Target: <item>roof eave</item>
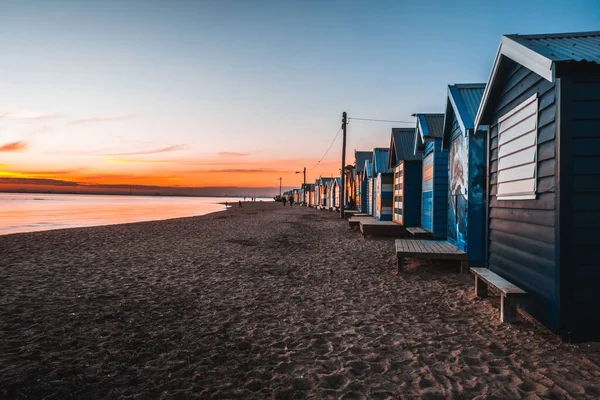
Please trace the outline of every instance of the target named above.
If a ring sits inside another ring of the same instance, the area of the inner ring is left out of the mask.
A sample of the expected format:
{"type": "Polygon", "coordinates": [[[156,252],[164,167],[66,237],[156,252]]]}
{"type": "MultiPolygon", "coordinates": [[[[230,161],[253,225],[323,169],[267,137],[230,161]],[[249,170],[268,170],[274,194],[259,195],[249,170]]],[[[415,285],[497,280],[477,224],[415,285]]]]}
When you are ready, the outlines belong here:
{"type": "Polygon", "coordinates": [[[393,128],[391,132],[391,137],[389,150],[388,167],[389,168],[393,168],[396,166],[392,163],[397,162],[395,155],[394,137],[394,133],[393,128]]]}
{"type": "Polygon", "coordinates": [[[478,130],[480,125],[488,124],[484,119],[484,113],[495,83],[496,78],[500,65],[502,56],[509,58],[536,73],[551,82],[554,82],[555,76],[555,65],[553,61],[504,35],[501,40],[487,84],[474,122],[474,129],[478,130]]]}

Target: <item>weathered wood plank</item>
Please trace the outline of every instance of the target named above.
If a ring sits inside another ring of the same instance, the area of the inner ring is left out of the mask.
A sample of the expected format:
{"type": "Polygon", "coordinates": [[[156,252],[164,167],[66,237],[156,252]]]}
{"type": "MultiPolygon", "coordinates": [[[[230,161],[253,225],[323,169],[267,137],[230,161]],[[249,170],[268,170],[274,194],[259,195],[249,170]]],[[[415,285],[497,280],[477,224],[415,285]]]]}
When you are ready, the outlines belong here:
{"type": "Polygon", "coordinates": [[[493,286],[499,290],[506,295],[524,295],[527,293],[523,290],[490,270],[486,268],[471,268],[470,271],[488,284],[493,286]]]}

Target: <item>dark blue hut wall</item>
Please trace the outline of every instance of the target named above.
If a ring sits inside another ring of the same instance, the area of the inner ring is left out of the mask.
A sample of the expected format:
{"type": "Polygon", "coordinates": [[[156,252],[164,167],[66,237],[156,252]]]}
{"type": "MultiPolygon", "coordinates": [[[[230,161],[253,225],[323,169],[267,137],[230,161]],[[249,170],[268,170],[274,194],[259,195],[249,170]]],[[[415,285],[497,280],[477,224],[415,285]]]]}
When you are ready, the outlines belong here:
{"type": "Polygon", "coordinates": [[[487,136],[485,132],[479,131],[474,134],[470,134],[468,140],[468,218],[467,249],[469,256],[470,265],[476,267],[485,266],[485,202],[487,151],[486,142],[487,136]]]}
{"type": "Polygon", "coordinates": [[[361,175],[360,188],[360,212],[365,213],[369,212],[368,211],[368,191],[367,187],[368,185],[368,181],[366,181],[361,175]]]}
{"type": "Polygon", "coordinates": [[[422,168],[421,161],[404,161],[404,207],[406,212],[403,216],[404,227],[416,227],[420,226],[421,220],[421,196],[422,174],[422,168]]]}
{"type": "Polygon", "coordinates": [[[600,289],[600,260],[598,256],[598,248],[600,244],[600,136],[600,77],[561,78],[561,171],[560,201],[561,207],[561,264],[564,268],[561,272],[561,297],[565,322],[564,331],[570,332],[569,340],[600,340],[600,307],[592,306],[598,303],[598,293],[600,289]]]}
{"type": "Polygon", "coordinates": [[[448,151],[442,151],[442,138],[436,138],[434,144],[434,150],[433,207],[433,230],[434,238],[439,239],[445,239],[447,234],[448,192],[448,151]]]}
{"type": "Polygon", "coordinates": [[[555,219],[556,149],[555,140],[557,128],[556,121],[555,85],[516,63],[512,63],[496,106],[490,128],[489,152],[490,156],[489,189],[488,261],[490,269],[526,290],[530,294],[520,305],[537,319],[552,329],[559,329],[559,294],[555,256],[555,247],[557,236],[555,219]],[[497,200],[498,134],[498,119],[536,93],[538,94],[537,195],[536,200],[497,200]]]}

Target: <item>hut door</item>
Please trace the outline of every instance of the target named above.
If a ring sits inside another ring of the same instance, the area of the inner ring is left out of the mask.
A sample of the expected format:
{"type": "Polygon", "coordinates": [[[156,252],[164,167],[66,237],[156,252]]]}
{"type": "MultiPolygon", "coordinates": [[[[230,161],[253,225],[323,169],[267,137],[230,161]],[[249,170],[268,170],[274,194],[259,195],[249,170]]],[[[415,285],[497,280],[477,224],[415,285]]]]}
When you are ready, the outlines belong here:
{"type": "Polygon", "coordinates": [[[422,202],[421,225],[423,229],[432,232],[433,230],[433,153],[429,153],[423,160],[423,172],[422,177],[423,181],[422,192],[422,202]]]}
{"type": "Polygon", "coordinates": [[[373,215],[373,188],[372,179],[369,179],[367,185],[368,198],[367,203],[367,210],[368,214],[373,215]]]}
{"type": "Polygon", "coordinates": [[[447,235],[448,241],[466,252],[467,228],[468,175],[468,140],[461,134],[452,140],[449,155],[449,173],[448,224],[447,235]]]}
{"type": "Polygon", "coordinates": [[[403,205],[404,177],[404,163],[402,162],[394,168],[393,207],[393,221],[403,225],[403,205]]]}

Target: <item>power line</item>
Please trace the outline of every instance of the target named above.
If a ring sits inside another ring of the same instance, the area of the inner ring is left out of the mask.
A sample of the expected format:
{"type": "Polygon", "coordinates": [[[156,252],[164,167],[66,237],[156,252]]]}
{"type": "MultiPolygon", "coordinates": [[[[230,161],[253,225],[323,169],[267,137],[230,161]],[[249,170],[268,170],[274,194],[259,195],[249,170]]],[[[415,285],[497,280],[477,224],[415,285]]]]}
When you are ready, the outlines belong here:
{"type": "Polygon", "coordinates": [[[342,130],[342,127],[340,127],[340,128],[336,134],[328,148],[325,153],[317,163],[312,167],[307,170],[311,170],[315,168],[325,157],[328,153],[332,146],[342,130]]]}
{"type": "Polygon", "coordinates": [[[379,122],[398,123],[406,123],[413,124],[416,122],[412,121],[405,121],[389,120],[385,120],[366,118],[354,118],[350,117],[347,119],[352,120],[366,121],[375,122],[379,122]]]}

